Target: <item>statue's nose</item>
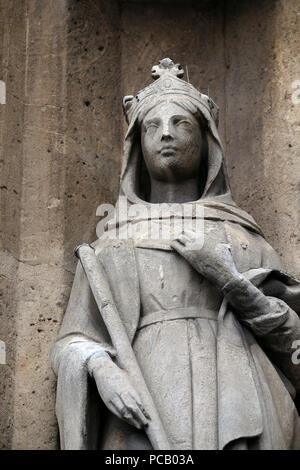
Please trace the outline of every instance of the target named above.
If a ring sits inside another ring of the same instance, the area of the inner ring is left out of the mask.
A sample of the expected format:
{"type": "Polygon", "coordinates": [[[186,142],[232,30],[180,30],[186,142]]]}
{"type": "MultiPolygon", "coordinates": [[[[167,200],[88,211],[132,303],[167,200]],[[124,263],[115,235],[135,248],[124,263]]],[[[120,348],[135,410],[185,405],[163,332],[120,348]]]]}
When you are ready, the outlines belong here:
{"type": "Polygon", "coordinates": [[[167,121],[163,123],[163,126],[161,139],[163,140],[167,140],[171,138],[173,138],[171,126],[171,123],[168,121],[167,121]]]}

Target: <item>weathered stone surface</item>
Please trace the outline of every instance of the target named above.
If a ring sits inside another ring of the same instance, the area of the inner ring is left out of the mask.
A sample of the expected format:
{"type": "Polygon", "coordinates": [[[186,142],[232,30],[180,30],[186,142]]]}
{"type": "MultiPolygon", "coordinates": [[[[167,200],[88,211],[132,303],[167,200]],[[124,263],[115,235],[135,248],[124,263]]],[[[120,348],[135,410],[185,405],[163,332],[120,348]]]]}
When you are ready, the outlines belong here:
{"type": "Polygon", "coordinates": [[[50,345],[55,337],[64,312],[72,281],[75,262],[72,251],[76,244],[95,239],[96,207],[102,202],[113,202],[117,194],[122,139],[120,135],[125,129],[121,108],[122,95],[134,93],[149,81],[143,72],[162,57],[169,56],[187,67],[192,84],[215,99],[221,110],[220,134],[223,140],[233,194],[238,204],[252,214],[261,225],[268,240],[282,256],[283,266],[300,277],[299,242],[296,228],[299,221],[299,137],[300,105],[291,103],[292,83],[300,78],[299,61],[299,4],[297,0],[232,1],[223,6],[222,2],[172,2],[172,6],[158,2],[120,2],[106,0],[58,1],[33,0],[9,2],[2,0],[0,4],[0,77],[7,85],[7,105],[0,105],[0,257],[0,338],[7,344],[7,366],[0,365],[0,383],[2,402],[0,410],[0,445],[4,448],[55,448],[57,444],[56,421],[54,415],[54,379],[48,358],[50,345]]]}
{"type": "Polygon", "coordinates": [[[300,105],[292,103],[292,83],[300,77],[299,57],[300,43],[299,29],[300,25],[300,9],[297,0],[288,1],[230,2],[225,17],[225,58],[224,91],[226,98],[226,127],[224,134],[229,175],[234,196],[241,206],[251,213],[261,225],[267,239],[282,257],[282,262],[285,268],[299,277],[300,273],[299,226],[299,176],[300,172],[299,141],[300,105]]]}
{"type": "Polygon", "coordinates": [[[1,252],[0,273],[0,339],[6,343],[6,357],[7,365],[0,365],[0,383],[2,402],[0,413],[0,433],[1,447],[7,448],[11,446],[14,417],[14,384],[16,341],[17,333],[15,325],[15,313],[17,306],[17,272],[20,264],[18,260],[20,241],[20,228],[21,206],[20,202],[22,182],[23,122],[23,98],[25,65],[24,28],[23,11],[21,7],[16,11],[12,3],[2,2],[0,13],[0,36],[1,40],[0,53],[2,67],[1,78],[5,83],[11,82],[11,88],[7,89],[6,105],[0,105],[0,228],[0,248],[1,252]],[[14,45],[11,36],[12,24],[14,24],[14,45]],[[21,97],[21,101],[14,99],[15,94],[21,97]]]}
{"type": "Polygon", "coordinates": [[[55,383],[49,359],[49,350],[58,329],[67,301],[75,263],[72,248],[82,240],[92,241],[95,237],[96,209],[101,202],[114,200],[118,183],[119,159],[119,122],[115,117],[121,110],[118,88],[119,72],[118,18],[116,5],[110,2],[36,1],[16,1],[7,9],[7,2],[1,3],[2,53],[3,71],[1,77],[7,84],[7,104],[1,107],[1,223],[1,291],[4,297],[1,307],[1,319],[0,338],[7,343],[7,366],[1,366],[1,385],[5,399],[1,407],[1,447],[53,449],[57,442],[57,430],[54,412],[55,383]]]}

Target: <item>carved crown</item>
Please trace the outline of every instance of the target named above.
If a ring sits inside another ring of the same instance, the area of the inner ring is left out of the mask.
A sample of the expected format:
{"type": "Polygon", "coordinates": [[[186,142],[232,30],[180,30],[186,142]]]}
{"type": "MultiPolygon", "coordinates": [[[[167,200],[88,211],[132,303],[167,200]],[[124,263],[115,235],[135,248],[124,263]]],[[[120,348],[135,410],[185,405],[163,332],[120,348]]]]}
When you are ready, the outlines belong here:
{"type": "Polygon", "coordinates": [[[190,98],[200,106],[204,106],[218,126],[218,121],[219,109],[212,99],[206,95],[202,94],[192,85],[181,78],[184,76],[184,70],[180,64],[176,64],[169,58],[165,58],[160,61],[159,64],[152,67],[152,77],[155,81],[145,88],[138,92],[136,96],[128,95],[123,98],[123,110],[127,121],[129,124],[138,113],[141,108],[147,105],[151,107],[155,105],[155,101],[166,95],[179,95],[181,98],[185,96],[190,98]]]}

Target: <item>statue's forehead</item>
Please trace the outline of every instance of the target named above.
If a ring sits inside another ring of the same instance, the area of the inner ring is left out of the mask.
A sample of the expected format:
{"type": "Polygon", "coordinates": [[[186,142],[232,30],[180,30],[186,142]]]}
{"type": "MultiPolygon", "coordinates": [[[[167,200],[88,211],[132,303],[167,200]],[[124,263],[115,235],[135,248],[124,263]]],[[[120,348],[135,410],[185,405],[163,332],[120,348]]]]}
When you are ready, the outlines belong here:
{"type": "Polygon", "coordinates": [[[156,104],[154,103],[152,107],[151,106],[144,116],[144,120],[150,119],[154,117],[169,117],[175,114],[186,115],[191,115],[192,113],[186,109],[184,109],[175,99],[169,98],[171,99],[164,100],[163,102],[159,102],[156,104]]]}

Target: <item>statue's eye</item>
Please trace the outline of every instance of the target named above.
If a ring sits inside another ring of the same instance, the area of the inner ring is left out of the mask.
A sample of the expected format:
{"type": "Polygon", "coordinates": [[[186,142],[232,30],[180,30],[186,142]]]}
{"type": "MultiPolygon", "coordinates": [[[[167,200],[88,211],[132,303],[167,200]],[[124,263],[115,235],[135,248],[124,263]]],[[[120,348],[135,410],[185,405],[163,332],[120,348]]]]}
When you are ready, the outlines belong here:
{"type": "Polygon", "coordinates": [[[152,123],[147,124],[146,129],[147,132],[148,130],[158,128],[158,125],[156,123],[152,122],[152,123]]]}
{"type": "Polygon", "coordinates": [[[191,124],[188,120],[184,119],[175,119],[174,121],[174,125],[178,126],[179,125],[183,125],[190,126],[191,124]]]}

